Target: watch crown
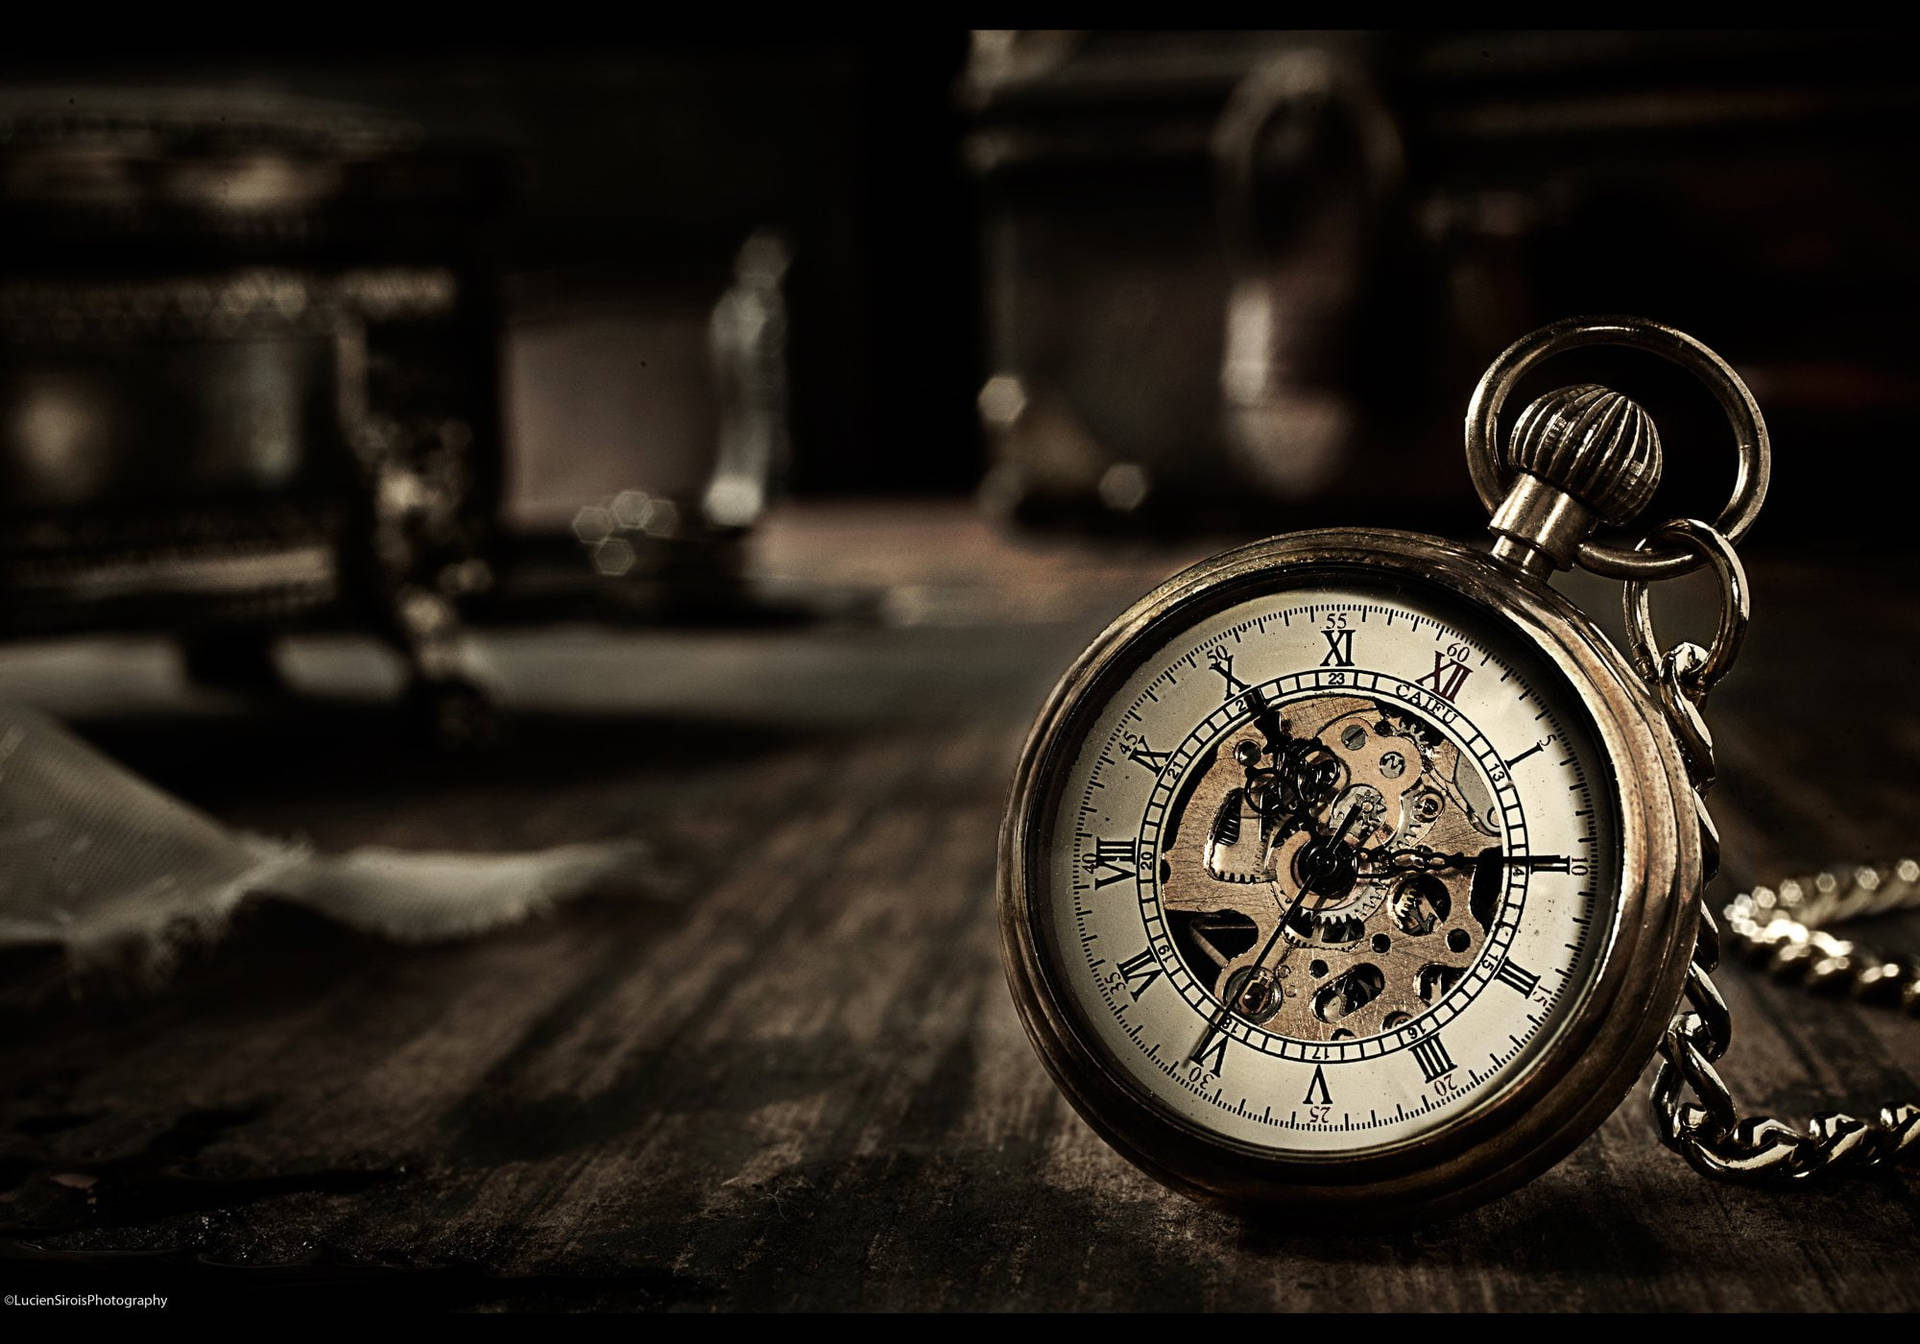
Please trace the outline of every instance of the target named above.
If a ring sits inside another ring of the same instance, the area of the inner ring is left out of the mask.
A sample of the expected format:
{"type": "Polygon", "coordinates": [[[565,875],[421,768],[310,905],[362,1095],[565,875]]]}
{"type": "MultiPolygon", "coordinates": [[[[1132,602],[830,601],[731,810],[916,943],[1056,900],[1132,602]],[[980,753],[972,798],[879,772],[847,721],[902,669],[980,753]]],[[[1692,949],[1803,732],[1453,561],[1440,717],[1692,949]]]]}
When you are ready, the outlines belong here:
{"type": "Polygon", "coordinates": [[[1648,413],[1628,397],[1598,384],[1582,384],[1551,391],[1529,404],[1520,415],[1499,459],[1504,469],[1531,474],[1579,500],[1612,526],[1630,522],[1649,502],[1662,474],[1662,451],[1657,429],[1648,413]]]}
{"type": "Polygon", "coordinates": [[[1629,522],[1649,503],[1662,475],[1662,451],[1657,429],[1646,411],[1626,396],[1598,384],[1581,384],[1555,390],[1536,399],[1520,414],[1505,445],[1496,449],[1498,466],[1511,480],[1507,496],[1492,520],[1497,553],[1535,574],[1570,566],[1580,543],[1600,519],[1615,527],[1629,522]]]}

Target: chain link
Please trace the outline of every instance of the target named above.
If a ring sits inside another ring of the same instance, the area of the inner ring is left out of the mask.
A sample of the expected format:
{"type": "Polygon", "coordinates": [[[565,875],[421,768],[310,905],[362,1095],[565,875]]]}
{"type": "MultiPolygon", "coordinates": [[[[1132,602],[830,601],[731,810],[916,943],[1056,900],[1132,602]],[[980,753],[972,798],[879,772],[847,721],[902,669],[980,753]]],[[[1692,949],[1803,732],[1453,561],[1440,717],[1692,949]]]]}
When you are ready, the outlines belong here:
{"type": "MultiPolygon", "coordinates": [[[[1872,1120],[1837,1112],[1817,1115],[1803,1131],[1771,1116],[1740,1116],[1737,1102],[1715,1066],[1731,1042],[1731,1018],[1709,974],[1718,963],[1718,933],[1710,912],[1703,910],[1701,935],[1687,973],[1686,1008],[1675,1017],[1660,1045],[1661,1058],[1650,1093],[1651,1112],[1662,1141],[1704,1174],[1721,1179],[1749,1181],[1797,1181],[1913,1161],[1920,1152],[1920,1105],[1884,1105],[1872,1120]]],[[[1802,935],[1824,932],[1796,924],[1802,935]]],[[[1733,942],[1746,946],[1744,935],[1735,932],[1733,942]]]]}
{"type": "Polygon", "coordinates": [[[1850,920],[1920,908],[1920,862],[1905,858],[1893,864],[1824,872],[1737,894],[1724,910],[1729,944],[1745,958],[1778,979],[1823,992],[1842,992],[1861,1002],[1899,1007],[1920,1018],[1920,965],[1886,957],[1830,932],[1830,927],[1850,920]]]}
{"type": "MultiPolygon", "coordinates": [[[[1742,1116],[1730,1089],[1715,1067],[1731,1045],[1732,1019],[1710,975],[1720,961],[1720,929],[1705,907],[1685,986],[1685,1004],[1666,1031],[1648,1102],[1661,1140],[1704,1175],[1735,1181],[1801,1181],[1909,1162],[1920,1156],[1920,1105],[1886,1105],[1870,1120],[1835,1112],[1815,1116],[1803,1131],[1771,1116],[1742,1116]]],[[[1863,867],[1783,882],[1776,888],[1757,887],[1734,898],[1725,909],[1730,946],[1777,976],[1819,989],[1847,989],[1861,1001],[1897,1004],[1920,1016],[1920,970],[1877,955],[1830,932],[1830,927],[1847,919],[1920,907],[1920,862],[1904,860],[1885,867],[1863,867]]],[[[1718,869],[1718,840],[1703,799],[1715,776],[1713,743],[1701,713],[1707,692],[1729,666],[1746,622],[1745,573],[1726,538],[1706,524],[1681,519],[1649,535],[1692,550],[1711,562],[1722,580],[1722,619],[1712,652],[1684,641],[1660,655],[1653,646],[1645,583],[1629,582],[1625,597],[1632,650],[1678,741],[1695,793],[1705,858],[1703,882],[1718,869]]]]}

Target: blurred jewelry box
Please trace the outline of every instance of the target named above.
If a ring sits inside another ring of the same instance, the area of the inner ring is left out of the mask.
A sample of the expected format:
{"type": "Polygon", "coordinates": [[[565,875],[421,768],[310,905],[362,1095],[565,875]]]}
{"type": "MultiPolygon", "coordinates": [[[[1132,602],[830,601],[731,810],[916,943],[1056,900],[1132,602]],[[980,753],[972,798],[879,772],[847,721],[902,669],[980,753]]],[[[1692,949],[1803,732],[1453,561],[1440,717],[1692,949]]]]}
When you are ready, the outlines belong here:
{"type": "Polygon", "coordinates": [[[177,633],[203,676],[244,681],[269,675],[263,641],[293,621],[332,618],[374,629],[398,646],[423,692],[471,707],[474,691],[459,667],[457,601],[488,586],[501,471],[496,318],[488,253],[503,186],[488,156],[426,146],[407,125],[339,106],[235,94],[43,89],[11,91],[0,104],[0,505],[0,633],[15,635],[109,628],[177,633]]]}

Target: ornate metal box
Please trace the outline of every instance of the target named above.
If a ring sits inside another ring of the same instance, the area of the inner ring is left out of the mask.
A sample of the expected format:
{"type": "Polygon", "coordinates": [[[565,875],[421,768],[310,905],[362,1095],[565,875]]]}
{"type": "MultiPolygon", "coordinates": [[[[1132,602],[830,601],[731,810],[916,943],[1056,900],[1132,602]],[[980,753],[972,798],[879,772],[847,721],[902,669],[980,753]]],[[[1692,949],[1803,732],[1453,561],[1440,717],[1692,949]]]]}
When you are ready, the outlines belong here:
{"type": "Polygon", "coordinates": [[[459,665],[457,602],[488,586],[500,471],[496,316],[487,237],[501,191],[486,158],[428,147],[405,125],[337,106],[235,96],[45,90],[14,92],[0,106],[0,635],[139,628],[177,633],[198,676],[233,681],[269,677],[268,642],[289,625],[344,621],[376,631],[399,647],[444,730],[459,731],[481,702],[459,665]]]}

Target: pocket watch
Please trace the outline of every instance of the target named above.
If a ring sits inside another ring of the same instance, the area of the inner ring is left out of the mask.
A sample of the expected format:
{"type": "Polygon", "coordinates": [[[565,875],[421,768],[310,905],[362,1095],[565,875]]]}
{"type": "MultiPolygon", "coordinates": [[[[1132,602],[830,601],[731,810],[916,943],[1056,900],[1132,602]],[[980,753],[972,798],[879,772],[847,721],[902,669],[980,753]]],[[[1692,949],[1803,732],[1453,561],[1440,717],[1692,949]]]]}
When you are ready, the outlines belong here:
{"type": "MultiPolygon", "coordinates": [[[[1711,1175],[1783,1179],[1898,1160],[1920,1149],[1920,1109],[1889,1106],[1874,1121],[1827,1115],[1805,1130],[1739,1115],[1715,1068],[1731,1030],[1710,978],[1719,944],[1701,897],[1718,849],[1701,797],[1713,778],[1712,747],[1699,707],[1735,658],[1747,619],[1746,583],[1735,548],[1766,496],[1771,452],[1760,408],[1733,369],[1693,337],[1643,318],[1588,318],[1543,327],[1496,358],[1471,398],[1465,433],[1470,478],[1492,515],[1490,550],[1399,531],[1340,528],[1287,534],[1214,556],[1170,579],[1113,622],[1065,673],[1025,743],[1001,835],[997,892],[1009,986],[1038,1056],[1077,1111],[1118,1152],[1173,1189],[1216,1203],[1306,1209],[1347,1221],[1448,1212],[1491,1198],[1542,1172],[1598,1127],[1657,1055],[1652,1104],[1660,1138],[1711,1175]],[[1561,350],[1616,344],[1659,355],[1700,377],[1725,409],[1740,452],[1733,493],[1716,524],[1678,519],[1627,548],[1594,540],[1597,525],[1628,526],[1646,505],[1661,477],[1662,443],[1650,416],[1621,393],[1589,383],[1546,393],[1500,430],[1506,396],[1530,369],[1561,350]],[[1705,566],[1720,579],[1722,611],[1712,643],[1657,647],[1648,584],[1705,566]],[[1626,581],[1627,653],[1547,581],[1575,564],[1626,581]]],[[[1819,925],[1862,905],[1861,883],[1882,906],[1914,900],[1920,867],[1851,874],[1851,906],[1815,881],[1744,894],[1734,934],[1771,954],[1824,937],[1855,978],[1879,976],[1881,991],[1920,995],[1906,970],[1839,943],[1819,925]]]]}

